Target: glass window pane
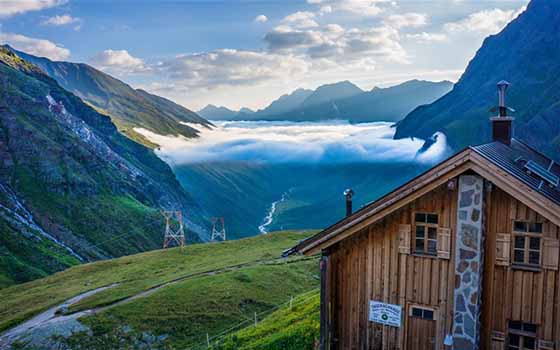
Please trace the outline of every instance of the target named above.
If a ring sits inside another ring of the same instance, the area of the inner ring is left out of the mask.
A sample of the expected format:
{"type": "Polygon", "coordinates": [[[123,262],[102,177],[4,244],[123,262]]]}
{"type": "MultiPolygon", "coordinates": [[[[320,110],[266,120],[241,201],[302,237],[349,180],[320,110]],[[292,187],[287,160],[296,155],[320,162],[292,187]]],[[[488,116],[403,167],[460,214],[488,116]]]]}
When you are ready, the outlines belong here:
{"type": "Polygon", "coordinates": [[[522,323],[519,321],[509,321],[508,325],[510,329],[521,330],[522,330],[522,323]]]}
{"type": "Polygon", "coordinates": [[[424,222],[422,223],[426,222],[426,214],[422,213],[416,213],[415,216],[415,221],[418,222],[424,222]]]}
{"type": "Polygon", "coordinates": [[[543,227],[542,223],[531,223],[529,226],[529,231],[531,232],[538,233],[542,233],[543,231],[543,227]]]}
{"type": "Polygon", "coordinates": [[[433,227],[428,227],[428,238],[431,239],[437,239],[437,228],[433,227]]]}
{"type": "Polygon", "coordinates": [[[436,253],[437,251],[437,240],[428,240],[428,252],[432,253],[436,253]]]}
{"type": "Polygon", "coordinates": [[[524,261],[524,250],[514,250],[514,262],[523,263],[524,261]]]}
{"type": "Polygon", "coordinates": [[[523,345],[525,349],[535,349],[536,341],[535,343],[535,338],[525,336],[523,340],[523,345]]]}
{"type": "Polygon", "coordinates": [[[424,319],[429,320],[433,320],[434,316],[434,314],[432,310],[424,310],[424,319]]]}
{"type": "Polygon", "coordinates": [[[525,222],[519,221],[515,221],[514,224],[514,230],[516,231],[523,232],[527,232],[527,223],[525,222]]]}
{"type": "Polygon", "coordinates": [[[417,225],[416,228],[416,237],[419,238],[423,238],[425,235],[425,226],[419,225],[417,225]]]}
{"type": "Polygon", "coordinates": [[[525,237],[517,236],[516,235],[514,242],[514,246],[515,248],[524,249],[525,247],[525,237]]]}
{"type": "Polygon", "coordinates": [[[412,315],[416,317],[422,317],[422,309],[416,308],[412,308],[412,315]]]}
{"type": "Polygon", "coordinates": [[[523,330],[527,332],[536,333],[537,329],[537,326],[534,324],[524,323],[523,326],[523,330]]]}
{"type": "Polygon", "coordinates": [[[416,239],[416,241],[415,250],[420,251],[424,251],[424,240],[422,239],[416,239]]]}
{"type": "Polygon", "coordinates": [[[438,215],[436,214],[427,214],[427,222],[431,224],[438,224],[438,215]]]}
{"type": "Polygon", "coordinates": [[[540,238],[535,237],[531,237],[530,240],[530,249],[535,250],[540,250],[540,238]]]}
{"type": "Polygon", "coordinates": [[[514,334],[510,334],[509,336],[509,340],[508,344],[510,345],[519,346],[520,341],[520,337],[519,336],[514,334]]]}
{"type": "Polygon", "coordinates": [[[529,251],[529,262],[530,264],[539,265],[540,263],[540,254],[539,252],[535,252],[531,251],[530,253],[529,251]]]}

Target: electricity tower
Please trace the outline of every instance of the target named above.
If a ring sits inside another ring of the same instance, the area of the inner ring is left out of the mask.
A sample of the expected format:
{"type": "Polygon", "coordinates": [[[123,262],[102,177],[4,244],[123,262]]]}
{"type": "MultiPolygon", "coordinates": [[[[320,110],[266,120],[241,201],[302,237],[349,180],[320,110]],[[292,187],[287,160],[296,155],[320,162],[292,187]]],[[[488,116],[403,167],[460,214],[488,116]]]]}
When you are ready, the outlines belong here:
{"type": "Polygon", "coordinates": [[[211,218],[213,225],[212,232],[211,241],[216,241],[219,237],[222,241],[226,241],[226,232],[224,222],[224,218],[222,217],[214,217],[212,218],[211,218]]]}
{"type": "Polygon", "coordinates": [[[185,243],[184,229],[182,211],[162,211],[162,215],[166,218],[166,225],[163,244],[164,249],[177,245],[183,250],[185,243]]]}

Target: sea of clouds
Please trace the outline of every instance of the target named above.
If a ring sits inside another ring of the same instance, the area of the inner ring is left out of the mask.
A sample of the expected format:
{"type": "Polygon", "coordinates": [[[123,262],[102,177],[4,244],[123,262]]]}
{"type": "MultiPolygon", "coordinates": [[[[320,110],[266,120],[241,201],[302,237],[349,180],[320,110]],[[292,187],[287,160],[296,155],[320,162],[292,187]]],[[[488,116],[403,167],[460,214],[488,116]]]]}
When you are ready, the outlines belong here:
{"type": "Polygon", "coordinates": [[[240,161],[274,163],[323,163],[334,164],[376,162],[415,162],[430,163],[440,161],[448,151],[445,135],[439,133],[434,136],[434,143],[426,150],[419,152],[424,144],[424,139],[392,139],[395,131],[391,123],[384,122],[353,124],[346,121],[305,122],[229,121],[227,122],[214,122],[215,127],[210,129],[194,124],[186,124],[200,131],[200,137],[196,139],[159,135],[145,129],[137,128],[136,131],[161,146],[155,152],[173,166],[205,162],[240,161]]]}

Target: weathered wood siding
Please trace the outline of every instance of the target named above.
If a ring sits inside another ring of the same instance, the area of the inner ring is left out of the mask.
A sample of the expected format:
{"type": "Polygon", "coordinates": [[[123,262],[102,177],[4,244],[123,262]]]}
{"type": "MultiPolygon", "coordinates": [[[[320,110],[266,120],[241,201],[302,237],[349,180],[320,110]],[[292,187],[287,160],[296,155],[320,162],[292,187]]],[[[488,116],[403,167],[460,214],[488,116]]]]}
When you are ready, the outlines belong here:
{"type": "MultiPolygon", "coordinates": [[[[435,309],[435,349],[443,349],[443,339],[451,330],[453,319],[453,296],[455,283],[454,262],[457,190],[443,185],[369,227],[329,248],[329,259],[327,295],[331,349],[407,349],[422,350],[427,347],[415,342],[418,334],[429,333],[433,324],[424,322],[410,326],[409,311],[411,305],[435,309]],[[402,225],[411,225],[415,211],[439,214],[439,227],[451,229],[450,259],[403,253],[399,248],[399,230],[402,225]],[[399,329],[375,324],[368,321],[368,306],[370,300],[403,305],[403,327],[399,329]]],[[[538,325],[538,337],[544,349],[548,342],[556,342],[560,347],[560,275],[557,270],[543,268],[538,271],[526,271],[512,268],[510,264],[497,264],[497,242],[502,234],[511,234],[514,220],[542,222],[544,226],[544,237],[560,240],[560,229],[498,188],[494,185],[490,192],[485,192],[485,242],[482,311],[481,349],[505,349],[503,340],[496,340],[507,333],[507,320],[518,320],[538,325]]]]}
{"type": "Polygon", "coordinates": [[[494,188],[487,200],[486,213],[487,220],[486,231],[486,250],[483,289],[483,328],[482,337],[483,347],[488,349],[497,348],[503,349],[501,343],[498,339],[507,332],[507,320],[517,320],[538,325],[538,337],[541,341],[556,342],[560,347],[560,276],[557,270],[542,268],[538,271],[526,271],[512,268],[511,264],[503,265],[497,265],[497,239],[500,234],[512,234],[514,220],[537,222],[543,222],[543,238],[559,239],[560,230],[536,212],[527,207],[498,188],[494,188]]]}
{"type": "MultiPolygon", "coordinates": [[[[448,259],[399,253],[399,224],[412,225],[414,211],[435,213],[439,214],[439,227],[454,229],[456,218],[456,190],[449,190],[445,185],[422,197],[379,222],[366,228],[359,233],[339,243],[330,250],[329,264],[331,273],[329,291],[331,309],[333,313],[331,329],[335,347],[339,349],[405,349],[407,343],[415,340],[407,338],[406,316],[402,329],[377,325],[368,321],[368,306],[370,300],[374,300],[403,305],[403,314],[408,315],[410,305],[426,306],[436,310],[435,330],[436,344],[442,344],[445,335],[451,327],[453,306],[448,301],[453,300],[454,272],[453,260],[448,259]]],[[[451,257],[453,257],[453,240],[451,240],[451,257]]]]}

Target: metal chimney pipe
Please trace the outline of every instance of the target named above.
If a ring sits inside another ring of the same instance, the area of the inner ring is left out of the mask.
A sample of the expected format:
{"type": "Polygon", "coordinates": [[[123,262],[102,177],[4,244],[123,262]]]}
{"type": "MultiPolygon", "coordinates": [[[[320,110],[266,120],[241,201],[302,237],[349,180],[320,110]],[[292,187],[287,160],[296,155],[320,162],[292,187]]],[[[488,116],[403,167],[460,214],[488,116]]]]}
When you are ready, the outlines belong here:
{"type": "Polygon", "coordinates": [[[346,202],[346,217],[352,216],[353,208],[352,198],[354,194],[354,192],[353,190],[349,188],[344,191],[344,194],[346,202]]]}
{"type": "Polygon", "coordinates": [[[497,141],[507,145],[511,145],[512,133],[512,122],[515,119],[507,115],[508,109],[506,105],[505,96],[510,83],[506,81],[501,81],[497,84],[499,96],[499,115],[490,118],[492,122],[492,133],[493,141],[497,141]]]}

